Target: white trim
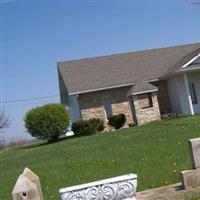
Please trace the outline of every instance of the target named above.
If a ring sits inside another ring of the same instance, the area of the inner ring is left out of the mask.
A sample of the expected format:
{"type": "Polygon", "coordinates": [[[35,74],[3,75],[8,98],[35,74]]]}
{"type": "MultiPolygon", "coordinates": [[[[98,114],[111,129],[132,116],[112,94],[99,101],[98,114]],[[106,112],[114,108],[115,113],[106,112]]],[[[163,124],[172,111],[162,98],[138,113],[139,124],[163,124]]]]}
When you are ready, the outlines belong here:
{"type": "Polygon", "coordinates": [[[64,193],[69,192],[73,190],[78,190],[86,188],[91,187],[98,185],[106,184],[116,182],[124,181],[132,179],[137,179],[137,175],[135,174],[127,174],[129,175],[125,175],[117,177],[106,179],[102,180],[89,183],[79,185],[75,186],[67,187],[68,188],[63,188],[59,190],[59,193],[64,193]]]}
{"type": "Polygon", "coordinates": [[[183,68],[184,68],[191,64],[193,62],[200,57],[200,52],[198,55],[194,57],[182,66],[180,67],[183,68]]]}
{"type": "MultiPolygon", "coordinates": [[[[119,88],[121,87],[132,86],[136,84],[135,81],[134,83],[130,83],[118,85],[105,87],[99,88],[97,89],[83,90],[82,91],[69,93],[69,95],[81,94],[86,93],[100,91],[111,89],[119,88]]],[[[151,82],[155,82],[160,80],[158,79],[151,79],[153,80],[144,81],[149,83],[151,82]]]]}
{"type": "Polygon", "coordinates": [[[200,70],[200,67],[197,67],[193,68],[186,68],[177,70],[176,73],[178,73],[190,71],[200,70]]]}
{"type": "MultiPolygon", "coordinates": [[[[198,55],[194,57],[190,60],[180,67],[181,68],[173,72],[169,72],[169,73],[164,75],[159,78],[159,80],[166,79],[174,75],[175,74],[179,73],[180,71],[178,70],[181,70],[183,68],[189,67],[187,66],[189,65],[193,62],[200,57],[200,52],[198,55]]],[[[187,70],[186,68],[185,70],[187,70]]],[[[189,72],[189,69],[188,70],[189,72]]]]}
{"type": "Polygon", "coordinates": [[[150,90],[139,92],[133,93],[130,95],[135,95],[147,93],[156,92],[159,90],[157,89],[153,89],[155,90],[150,90]]]}
{"type": "Polygon", "coordinates": [[[156,79],[155,79],[144,81],[145,82],[149,82],[147,83],[154,82],[161,80],[158,78],[156,79]]]}
{"type": "Polygon", "coordinates": [[[129,83],[127,84],[116,85],[114,86],[104,87],[96,89],[84,90],[79,92],[69,93],[69,95],[72,95],[86,93],[100,91],[104,90],[117,88],[122,87],[135,85],[137,83],[129,83]]]}
{"type": "Polygon", "coordinates": [[[186,93],[188,100],[190,110],[190,114],[193,115],[194,115],[194,110],[193,106],[190,92],[189,87],[188,81],[187,74],[183,74],[184,81],[186,92],[186,93]]]}

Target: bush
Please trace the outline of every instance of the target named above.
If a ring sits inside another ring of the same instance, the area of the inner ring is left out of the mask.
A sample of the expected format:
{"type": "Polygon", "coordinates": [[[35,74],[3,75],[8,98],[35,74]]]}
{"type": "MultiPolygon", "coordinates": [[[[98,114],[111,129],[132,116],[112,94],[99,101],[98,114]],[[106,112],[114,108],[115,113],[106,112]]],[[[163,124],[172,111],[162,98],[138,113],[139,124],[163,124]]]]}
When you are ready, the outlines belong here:
{"type": "Polygon", "coordinates": [[[108,120],[108,124],[115,128],[115,129],[119,129],[119,128],[123,127],[126,121],[126,118],[124,114],[117,114],[119,115],[115,115],[109,118],[108,120]]]}
{"type": "Polygon", "coordinates": [[[91,125],[93,124],[89,123],[89,120],[78,120],[80,121],[73,122],[72,127],[72,131],[74,132],[75,136],[80,136],[91,135],[95,133],[95,128],[91,125]]]}
{"type": "Polygon", "coordinates": [[[25,126],[28,131],[32,136],[37,138],[40,139],[57,140],[61,134],[62,135],[65,131],[66,129],[69,124],[69,113],[63,105],[59,104],[47,104],[45,105],[40,107],[34,108],[27,112],[26,113],[24,118],[25,124],[25,126]]]}
{"type": "Polygon", "coordinates": [[[99,132],[103,131],[105,127],[104,128],[104,123],[102,119],[94,118],[93,118],[89,120],[89,123],[94,127],[95,131],[95,132],[99,132]]]}
{"type": "Polygon", "coordinates": [[[83,136],[95,134],[97,132],[103,131],[104,129],[104,125],[103,120],[96,118],[92,118],[94,119],[86,120],[81,120],[74,122],[73,122],[72,126],[72,130],[76,136],[83,136]]]}

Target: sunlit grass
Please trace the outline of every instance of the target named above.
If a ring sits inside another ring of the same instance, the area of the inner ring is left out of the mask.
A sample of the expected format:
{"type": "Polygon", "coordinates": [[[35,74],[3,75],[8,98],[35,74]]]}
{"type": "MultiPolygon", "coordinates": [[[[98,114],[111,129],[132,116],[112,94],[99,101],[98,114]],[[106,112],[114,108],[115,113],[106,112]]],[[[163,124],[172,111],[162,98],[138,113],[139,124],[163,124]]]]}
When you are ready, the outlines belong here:
{"type": "Polygon", "coordinates": [[[109,133],[99,134],[86,137],[66,139],[56,143],[45,145],[37,145],[24,148],[7,150],[0,152],[0,199],[7,200],[11,199],[11,192],[18,176],[26,166],[33,170],[40,178],[43,190],[45,200],[53,199],[58,200],[60,196],[58,192],[59,188],[121,175],[129,173],[136,173],[138,176],[138,190],[142,190],[159,186],[171,184],[179,181],[179,172],[182,170],[191,169],[191,160],[188,145],[188,139],[193,138],[200,137],[200,116],[187,117],[176,119],[166,120],[138,127],[123,129],[109,133]]]}

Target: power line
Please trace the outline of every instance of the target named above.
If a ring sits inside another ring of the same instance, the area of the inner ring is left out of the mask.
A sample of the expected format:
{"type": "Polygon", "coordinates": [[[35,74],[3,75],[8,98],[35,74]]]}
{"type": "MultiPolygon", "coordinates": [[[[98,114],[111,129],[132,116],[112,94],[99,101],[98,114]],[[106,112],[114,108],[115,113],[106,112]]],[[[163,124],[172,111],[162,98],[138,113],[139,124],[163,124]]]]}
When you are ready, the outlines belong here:
{"type": "MultiPolygon", "coordinates": [[[[11,104],[7,105],[9,104],[3,105],[3,108],[13,108],[20,107],[18,108],[23,107],[21,108],[29,106],[34,106],[39,105],[37,106],[41,105],[40,106],[46,103],[24,103],[26,104],[22,103],[24,104],[11,104]]],[[[58,101],[54,102],[52,103],[61,103],[58,101]]]]}
{"type": "Polygon", "coordinates": [[[54,97],[58,97],[60,95],[56,94],[53,94],[55,95],[44,96],[31,98],[17,99],[12,100],[0,101],[0,103],[10,103],[23,102],[37,100],[45,99],[54,97]]]}

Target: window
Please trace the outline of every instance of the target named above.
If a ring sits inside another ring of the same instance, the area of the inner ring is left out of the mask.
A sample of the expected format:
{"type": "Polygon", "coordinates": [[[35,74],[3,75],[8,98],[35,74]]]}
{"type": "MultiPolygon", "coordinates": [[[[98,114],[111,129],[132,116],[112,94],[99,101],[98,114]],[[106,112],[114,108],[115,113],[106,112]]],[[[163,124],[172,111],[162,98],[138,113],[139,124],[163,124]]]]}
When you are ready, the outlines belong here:
{"type": "Polygon", "coordinates": [[[104,98],[103,101],[104,108],[106,116],[107,119],[112,116],[112,110],[111,103],[109,98],[104,98]]]}
{"type": "Polygon", "coordinates": [[[138,95],[139,108],[142,109],[153,107],[152,96],[151,98],[151,93],[147,93],[149,94],[142,94],[138,95]]]}
{"type": "Polygon", "coordinates": [[[189,83],[189,87],[191,98],[193,104],[197,104],[198,103],[197,100],[196,92],[194,83],[189,83]]]}

